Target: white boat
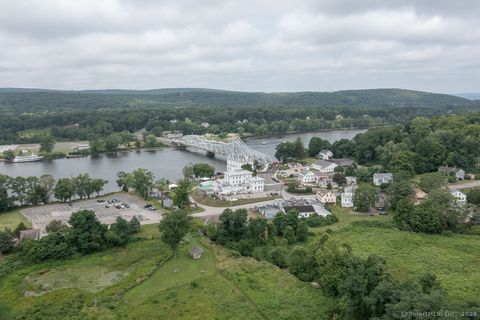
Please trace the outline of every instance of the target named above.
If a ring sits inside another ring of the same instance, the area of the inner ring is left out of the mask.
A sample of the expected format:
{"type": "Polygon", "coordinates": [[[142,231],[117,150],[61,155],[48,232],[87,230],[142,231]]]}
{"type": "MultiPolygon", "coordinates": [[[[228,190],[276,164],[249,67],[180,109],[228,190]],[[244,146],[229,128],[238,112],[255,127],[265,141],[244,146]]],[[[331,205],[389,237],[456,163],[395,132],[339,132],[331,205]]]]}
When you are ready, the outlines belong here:
{"type": "Polygon", "coordinates": [[[28,162],[32,162],[39,161],[43,160],[44,158],[45,157],[41,156],[38,155],[33,154],[29,156],[16,156],[13,160],[14,163],[28,162]]]}
{"type": "Polygon", "coordinates": [[[265,145],[268,143],[265,141],[264,141],[260,144],[265,145]]]}

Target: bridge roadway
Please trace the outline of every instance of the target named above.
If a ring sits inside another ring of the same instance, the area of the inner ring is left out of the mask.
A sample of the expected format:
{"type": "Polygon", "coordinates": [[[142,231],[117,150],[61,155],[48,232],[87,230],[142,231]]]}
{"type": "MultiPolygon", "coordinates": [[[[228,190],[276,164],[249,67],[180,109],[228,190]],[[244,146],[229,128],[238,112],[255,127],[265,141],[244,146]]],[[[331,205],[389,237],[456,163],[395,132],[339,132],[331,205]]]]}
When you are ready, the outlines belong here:
{"type": "Polygon", "coordinates": [[[246,145],[241,139],[235,139],[229,142],[225,142],[210,140],[198,135],[187,135],[180,138],[170,140],[172,144],[179,146],[197,148],[205,151],[214,155],[217,154],[225,155],[228,160],[233,160],[245,163],[251,163],[256,161],[264,165],[268,165],[274,160],[271,156],[255,150],[246,145]]]}

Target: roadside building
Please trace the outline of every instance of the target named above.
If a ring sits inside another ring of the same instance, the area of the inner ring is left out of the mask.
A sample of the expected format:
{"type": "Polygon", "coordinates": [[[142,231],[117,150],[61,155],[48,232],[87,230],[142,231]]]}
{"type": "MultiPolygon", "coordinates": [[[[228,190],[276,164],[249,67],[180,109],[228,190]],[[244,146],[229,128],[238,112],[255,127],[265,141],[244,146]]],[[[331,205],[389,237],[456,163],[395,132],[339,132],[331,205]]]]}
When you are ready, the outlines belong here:
{"type": "Polygon", "coordinates": [[[454,198],[455,199],[455,203],[460,206],[463,206],[467,204],[467,197],[464,193],[457,189],[451,189],[450,192],[454,198]]]}
{"type": "Polygon", "coordinates": [[[354,160],[346,158],[341,158],[337,159],[330,159],[329,161],[334,163],[338,165],[336,166],[343,167],[347,167],[352,166],[355,162],[354,160]]]}
{"type": "Polygon", "coordinates": [[[346,184],[349,185],[357,185],[357,178],[353,176],[347,176],[345,177],[346,179],[346,184]]]}
{"type": "Polygon", "coordinates": [[[412,202],[415,204],[413,205],[417,205],[424,201],[427,198],[428,194],[422,190],[418,188],[416,188],[415,191],[415,193],[413,197],[412,202]]]}
{"type": "Polygon", "coordinates": [[[322,190],[317,191],[316,196],[317,201],[318,201],[323,204],[335,205],[336,203],[336,193],[330,190],[326,190],[322,189],[322,190]]]}
{"type": "Polygon", "coordinates": [[[19,240],[21,241],[24,239],[35,240],[35,241],[40,239],[42,237],[42,233],[40,229],[32,229],[34,228],[20,231],[19,236],[19,240]]]}
{"type": "Polygon", "coordinates": [[[354,189],[352,186],[349,186],[344,188],[344,192],[341,193],[341,205],[342,207],[346,207],[348,208],[353,207],[353,203],[354,189]]]}
{"type": "Polygon", "coordinates": [[[302,198],[291,198],[287,200],[280,200],[276,201],[272,204],[258,207],[258,211],[267,219],[272,219],[279,213],[285,214],[292,210],[297,210],[299,218],[307,218],[314,214],[325,217],[331,213],[319,202],[302,198]]]}
{"type": "Polygon", "coordinates": [[[305,184],[309,184],[316,183],[317,177],[312,171],[306,168],[302,169],[297,175],[297,177],[300,183],[305,184]]]}
{"type": "Polygon", "coordinates": [[[330,150],[324,149],[318,153],[316,157],[319,159],[326,160],[328,160],[333,157],[333,153],[330,150]]]}
{"type": "Polygon", "coordinates": [[[329,172],[334,172],[334,170],[337,166],[338,165],[332,162],[320,159],[318,160],[316,160],[311,166],[311,168],[319,171],[324,173],[329,172]]]}
{"type": "Polygon", "coordinates": [[[392,182],[393,181],[393,177],[392,173],[374,173],[373,176],[373,182],[376,186],[380,186],[383,184],[387,184],[392,182]]]}
{"type": "Polygon", "coordinates": [[[451,175],[455,176],[457,180],[464,180],[465,178],[465,172],[463,169],[452,167],[445,166],[441,166],[438,168],[438,172],[444,173],[446,175],[451,175]]]}

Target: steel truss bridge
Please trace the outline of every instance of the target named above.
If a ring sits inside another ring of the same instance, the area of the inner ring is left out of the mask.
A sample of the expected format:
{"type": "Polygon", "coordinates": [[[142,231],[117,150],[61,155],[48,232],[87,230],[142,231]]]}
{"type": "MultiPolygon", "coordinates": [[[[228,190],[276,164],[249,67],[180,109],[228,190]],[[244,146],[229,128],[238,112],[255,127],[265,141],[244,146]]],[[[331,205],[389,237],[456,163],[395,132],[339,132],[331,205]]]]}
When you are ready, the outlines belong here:
{"type": "Polygon", "coordinates": [[[202,136],[196,135],[187,135],[180,138],[172,139],[172,143],[180,147],[188,147],[200,149],[205,151],[209,154],[214,156],[214,155],[218,154],[226,156],[227,160],[232,160],[244,163],[252,163],[256,161],[263,165],[267,165],[273,162],[273,158],[270,156],[255,150],[246,145],[241,139],[235,139],[229,142],[224,142],[209,140],[202,136]]]}

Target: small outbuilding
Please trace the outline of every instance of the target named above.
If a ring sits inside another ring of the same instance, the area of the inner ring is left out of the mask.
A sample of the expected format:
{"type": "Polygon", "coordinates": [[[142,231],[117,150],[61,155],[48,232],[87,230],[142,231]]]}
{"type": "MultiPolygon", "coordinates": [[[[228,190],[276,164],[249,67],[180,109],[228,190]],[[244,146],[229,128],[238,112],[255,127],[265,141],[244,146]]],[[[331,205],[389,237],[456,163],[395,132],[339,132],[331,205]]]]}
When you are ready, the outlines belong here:
{"type": "Polygon", "coordinates": [[[194,247],[190,250],[190,254],[193,259],[200,259],[203,255],[203,249],[199,247],[194,247]]]}

